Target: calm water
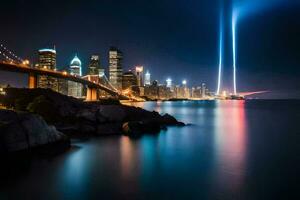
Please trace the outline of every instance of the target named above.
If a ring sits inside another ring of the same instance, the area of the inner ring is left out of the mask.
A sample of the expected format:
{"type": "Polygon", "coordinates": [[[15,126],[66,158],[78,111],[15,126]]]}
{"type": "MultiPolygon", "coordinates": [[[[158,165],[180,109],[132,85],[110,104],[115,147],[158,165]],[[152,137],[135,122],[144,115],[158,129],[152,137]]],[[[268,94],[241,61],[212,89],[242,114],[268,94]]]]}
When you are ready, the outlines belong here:
{"type": "Polygon", "coordinates": [[[0,190],[0,199],[28,198],[35,199],[160,199],[287,199],[297,199],[296,195],[300,188],[299,180],[300,160],[300,101],[200,101],[198,102],[166,102],[162,103],[150,102],[138,105],[146,109],[174,115],[180,120],[194,125],[181,128],[173,127],[157,135],[146,135],[137,139],[119,136],[104,137],[83,141],[74,141],[73,149],[54,158],[35,159],[26,167],[20,166],[23,175],[6,180],[6,184],[0,190]]]}

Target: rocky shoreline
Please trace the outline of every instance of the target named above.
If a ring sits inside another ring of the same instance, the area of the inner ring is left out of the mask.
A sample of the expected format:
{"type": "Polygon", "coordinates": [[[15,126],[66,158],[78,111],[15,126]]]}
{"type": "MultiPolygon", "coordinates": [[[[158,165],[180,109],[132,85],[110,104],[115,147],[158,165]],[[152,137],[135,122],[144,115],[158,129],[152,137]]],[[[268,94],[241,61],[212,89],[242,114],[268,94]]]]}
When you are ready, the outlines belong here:
{"type": "Polygon", "coordinates": [[[41,149],[46,146],[53,146],[67,148],[70,146],[70,142],[69,137],[62,133],[57,130],[54,126],[48,125],[42,117],[38,115],[24,112],[17,112],[10,110],[0,110],[0,153],[2,155],[25,151],[34,151],[37,149],[41,149]]]}
{"type": "Polygon", "coordinates": [[[6,95],[1,97],[1,104],[13,110],[0,110],[0,153],[14,152],[38,148],[46,145],[57,144],[66,148],[70,146],[70,138],[75,137],[84,137],[104,135],[121,134],[133,136],[150,133],[159,133],[161,129],[166,129],[167,126],[184,126],[185,124],[176,120],[175,118],[167,114],[161,115],[155,111],[150,112],[140,108],[122,105],[117,100],[106,100],[105,103],[101,102],[84,102],[77,99],[60,94],[47,89],[25,89],[7,88],[6,95]]]}

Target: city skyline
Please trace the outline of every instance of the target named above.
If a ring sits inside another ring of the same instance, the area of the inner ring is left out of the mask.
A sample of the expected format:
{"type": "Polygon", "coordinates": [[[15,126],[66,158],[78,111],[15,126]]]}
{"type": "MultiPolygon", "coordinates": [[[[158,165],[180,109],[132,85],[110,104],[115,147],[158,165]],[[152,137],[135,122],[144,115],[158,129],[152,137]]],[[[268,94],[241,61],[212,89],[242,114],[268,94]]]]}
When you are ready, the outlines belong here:
{"type": "MultiPolygon", "coordinates": [[[[64,72],[73,75],[77,75],[81,77],[88,76],[86,75],[94,76],[94,75],[102,77],[103,75],[108,76],[110,75],[110,65],[104,66],[100,64],[100,60],[110,60],[110,51],[118,51],[121,55],[121,60],[123,60],[122,54],[124,53],[115,47],[110,47],[109,54],[106,59],[102,58],[99,54],[92,54],[89,56],[90,60],[86,63],[82,63],[80,56],[76,53],[67,66],[60,66],[56,64],[57,56],[56,58],[57,52],[56,47],[52,49],[50,48],[42,48],[36,51],[38,52],[34,62],[30,61],[26,59],[22,60],[19,56],[18,59],[14,59],[14,55],[8,55],[7,61],[16,64],[21,63],[19,64],[24,64],[25,61],[27,66],[28,65],[34,68],[39,68],[51,70],[64,72]],[[40,58],[41,60],[41,52],[45,52],[47,56],[50,53],[49,57],[46,57],[45,61],[50,63],[41,63],[40,58]],[[75,61],[80,63],[77,65],[80,66],[75,74],[71,64],[75,61]],[[99,73],[96,72],[98,69],[99,73]]],[[[173,82],[170,84],[178,85],[182,85],[183,82],[187,83],[186,79],[182,77],[174,82],[171,79],[172,76],[168,75],[166,80],[159,80],[155,78],[146,84],[141,84],[141,82],[137,85],[150,85],[154,81],[158,81],[159,84],[168,85],[168,82],[173,82]]],[[[144,66],[140,65],[131,66],[127,67],[123,70],[123,65],[122,68],[122,74],[136,70],[135,71],[139,74],[139,70],[143,70],[140,72],[144,73],[144,66]]],[[[149,69],[145,68],[146,74],[141,75],[142,79],[146,79],[146,75],[150,80],[150,74],[149,69]]],[[[201,81],[195,85],[190,85],[195,87],[202,84],[201,81]]],[[[5,45],[6,51],[11,51],[5,45]]],[[[135,75],[139,76],[138,74],[135,75]]]]}

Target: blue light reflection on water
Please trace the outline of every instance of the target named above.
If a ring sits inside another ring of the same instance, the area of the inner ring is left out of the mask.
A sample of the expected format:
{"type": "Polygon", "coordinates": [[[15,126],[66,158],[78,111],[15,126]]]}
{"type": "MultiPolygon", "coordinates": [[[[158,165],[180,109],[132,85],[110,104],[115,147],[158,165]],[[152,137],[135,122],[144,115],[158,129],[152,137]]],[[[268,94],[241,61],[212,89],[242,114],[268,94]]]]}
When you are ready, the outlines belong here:
{"type": "Polygon", "coordinates": [[[23,177],[14,179],[13,184],[1,190],[1,194],[6,194],[12,197],[20,197],[20,194],[27,194],[37,198],[50,199],[96,199],[100,197],[107,199],[117,198],[122,199],[201,199],[264,199],[281,196],[281,192],[286,196],[291,188],[292,184],[282,184],[289,182],[296,169],[298,155],[299,128],[296,122],[299,118],[300,103],[263,102],[225,101],[197,101],[195,102],[151,102],[135,104],[144,108],[174,115],[177,119],[194,125],[181,128],[171,127],[157,135],[146,135],[139,138],[132,138],[121,136],[94,138],[87,141],[73,141],[74,147],[68,152],[51,159],[33,161],[27,172],[23,177]]]}

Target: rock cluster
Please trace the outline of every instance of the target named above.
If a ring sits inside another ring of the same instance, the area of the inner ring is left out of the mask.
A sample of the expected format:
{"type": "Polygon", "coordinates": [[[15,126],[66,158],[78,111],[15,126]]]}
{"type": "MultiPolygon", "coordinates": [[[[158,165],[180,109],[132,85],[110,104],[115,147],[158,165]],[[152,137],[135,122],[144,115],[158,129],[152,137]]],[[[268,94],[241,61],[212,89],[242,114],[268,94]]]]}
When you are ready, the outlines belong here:
{"type": "Polygon", "coordinates": [[[167,126],[174,125],[182,126],[184,124],[178,121],[173,117],[167,114],[163,116],[156,112],[150,112],[140,108],[118,104],[114,100],[112,105],[109,105],[109,101],[107,101],[103,104],[96,102],[84,102],[74,98],[70,97],[46,89],[19,89],[11,88],[6,91],[6,96],[7,100],[14,99],[19,101],[4,101],[7,105],[13,108],[21,108],[26,111],[36,113],[43,117],[47,122],[55,126],[60,131],[71,136],[77,134],[83,135],[92,134],[100,135],[115,134],[132,134],[153,133],[158,132],[167,126]]]}
{"type": "Polygon", "coordinates": [[[119,105],[100,105],[90,104],[89,108],[79,109],[75,116],[77,118],[71,123],[61,123],[56,127],[63,132],[67,132],[72,133],[80,132],[82,134],[95,134],[100,135],[119,134],[123,133],[128,135],[131,134],[158,133],[161,129],[165,129],[167,125],[168,126],[183,126],[184,124],[178,121],[173,117],[167,114],[162,116],[156,112],[151,112],[138,108],[129,106],[119,105]]]}
{"type": "Polygon", "coordinates": [[[67,136],[60,132],[56,130],[55,126],[50,126],[45,122],[41,116],[34,114],[21,112],[21,113],[9,110],[0,110],[0,153],[8,153],[15,152],[32,149],[45,145],[59,143],[65,143],[67,147],[70,142],[67,136]]]}

